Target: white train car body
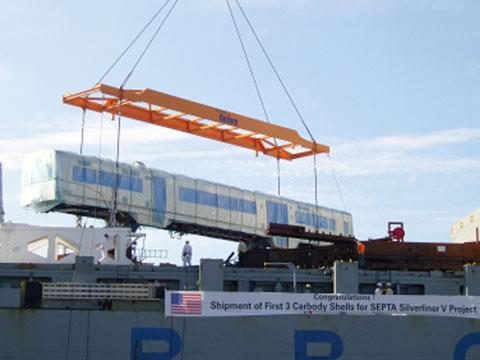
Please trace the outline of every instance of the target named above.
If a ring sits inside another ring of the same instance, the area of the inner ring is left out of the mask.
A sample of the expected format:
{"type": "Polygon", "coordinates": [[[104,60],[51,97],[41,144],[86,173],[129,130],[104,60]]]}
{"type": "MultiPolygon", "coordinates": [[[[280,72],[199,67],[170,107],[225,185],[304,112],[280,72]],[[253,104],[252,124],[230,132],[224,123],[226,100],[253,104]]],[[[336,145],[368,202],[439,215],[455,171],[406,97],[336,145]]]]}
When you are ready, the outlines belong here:
{"type": "MultiPolygon", "coordinates": [[[[215,229],[217,236],[235,240],[240,236],[266,237],[266,232],[269,223],[279,223],[305,226],[309,231],[317,228],[321,231],[338,235],[353,236],[352,216],[348,213],[314,205],[262,193],[244,190],[234,187],[173,174],[146,167],[139,163],[129,164],[121,163],[117,169],[114,161],[57,150],[48,150],[31,154],[25,159],[23,168],[21,201],[22,205],[40,212],[56,211],[106,219],[113,205],[115,191],[117,187],[117,209],[124,223],[133,227],[144,226],[166,229],[215,229]]],[[[284,239],[276,239],[276,245],[283,247],[297,246],[297,242],[284,239]]],[[[208,231],[200,231],[195,232],[208,235],[208,231]]]]}

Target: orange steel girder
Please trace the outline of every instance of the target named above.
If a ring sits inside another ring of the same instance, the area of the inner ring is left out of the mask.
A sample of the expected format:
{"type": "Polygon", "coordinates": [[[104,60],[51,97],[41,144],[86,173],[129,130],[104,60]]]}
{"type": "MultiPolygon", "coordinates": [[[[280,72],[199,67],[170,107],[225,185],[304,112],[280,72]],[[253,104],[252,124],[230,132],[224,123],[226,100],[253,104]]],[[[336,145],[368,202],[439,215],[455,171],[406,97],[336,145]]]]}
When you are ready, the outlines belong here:
{"type": "Polygon", "coordinates": [[[329,146],[315,143],[302,138],[297,131],[224,110],[205,105],[150,89],[138,90],[132,90],[122,89],[103,84],[97,84],[94,88],[74,94],[66,94],[63,98],[64,103],[99,112],[104,112],[129,118],[227,143],[253,150],[258,154],[260,152],[276,158],[291,160],[319,153],[329,153],[329,146]]]}

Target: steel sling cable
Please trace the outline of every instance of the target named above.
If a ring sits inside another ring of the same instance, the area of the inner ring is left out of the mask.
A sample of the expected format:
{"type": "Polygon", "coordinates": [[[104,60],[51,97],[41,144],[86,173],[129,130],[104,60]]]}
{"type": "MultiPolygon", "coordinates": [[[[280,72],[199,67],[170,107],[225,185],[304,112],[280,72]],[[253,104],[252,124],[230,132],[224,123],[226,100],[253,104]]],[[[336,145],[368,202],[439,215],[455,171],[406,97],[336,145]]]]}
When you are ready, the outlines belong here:
{"type": "MultiPolygon", "coordinates": [[[[116,219],[116,215],[118,203],[118,190],[120,183],[120,179],[121,175],[119,174],[120,162],[119,164],[120,156],[120,148],[121,126],[121,120],[122,120],[121,116],[120,105],[119,107],[117,124],[116,145],[116,149],[115,172],[115,185],[113,193],[113,203],[112,210],[110,215],[109,224],[111,226],[117,226],[116,219]]],[[[122,93],[123,89],[120,87],[120,96],[119,101],[122,102],[122,93]]]]}
{"type": "Polygon", "coordinates": [[[85,124],[86,120],[86,110],[84,107],[82,110],[82,115],[81,130],[80,149],[79,148],[80,155],[83,155],[84,141],[85,124]]]}
{"type": "MultiPolygon", "coordinates": [[[[104,120],[104,114],[102,111],[100,121],[99,138],[98,140],[99,144],[97,156],[98,160],[97,161],[98,163],[97,172],[100,176],[101,168],[101,164],[102,148],[103,142],[104,120]]],[[[98,203],[99,199],[100,191],[100,182],[98,178],[96,184],[95,199],[95,203],[98,203]]],[[[94,210],[94,218],[97,219],[97,209],[98,211],[97,205],[94,210]]]]}
{"type": "MultiPolygon", "coordinates": [[[[144,49],[140,55],[130,71],[125,78],[120,87],[121,89],[125,86],[135,70],[146,53],[155,39],[158,34],[163,27],[165,23],[168,19],[178,2],[178,0],[175,0],[173,4],[170,8],[162,21],[159,25],[144,49]]],[[[167,0],[167,4],[169,1],[171,0],[167,0]]]]}
{"type": "MultiPolygon", "coordinates": [[[[319,216],[318,195],[318,178],[317,161],[317,157],[315,152],[314,152],[313,156],[313,160],[314,180],[314,188],[315,194],[314,198],[315,204],[315,228],[318,232],[319,228],[319,220],[320,216],[319,216]]],[[[315,141],[314,140],[314,145],[316,145],[315,141]]]]}
{"type": "MultiPolygon", "coordinates": [[[[80,148],[79,150],[80,156],[83,156],[84,142],[85,132],[86,114],[86,110],[85,106],[82,110],[81,132],[80,144],[80,148]]],[[[77,226],[81,226],[82,220],[82,216],[80,215],[76,215],[77,221],[77,226]]],[[[83,183],[82,188],[82,200],[85,201],[85,182],[81,182],[83,183]]],[[[82,169],[82,179],[84,175],[82,169]]]]}
{"type": "Polygon", "coordinates": [[[285,93],[298,116],[307,132],[313,143],[315,140],[312,133],[308,127],[296,104],[293,99],[278,71],[273,63],[273,62],[252,24],[240,3],[239,0],[235,0],[235,1],[246,21],[253,34],[261,49],[263,53],[271,67],[277,79],[281,85],[285,93]]]}
{"type": "MultiPolygon", "coordinates": [[[[116,153],[115,170],[116,174],[115,179],[115,185],[113,197],[113,204],[109,222],[111,226],[116,225],[116,214],[118,203],[118,189],[120,181],[119,167],[120,151],[121,123],[121,109],[123,94],[123,90],[125,86],[155,39],[176,6],[179,0],[175,0],[174,2],[148,42],[144,49],[141,53],[132,67],[130,71],[124,79],[120,87],[118,114],[117,139],[116,144],[116,153]]],[[[168,4],[170,0],[168,0],[164,5],[168,4]]]]}
{"type": "MultiPolygon", "coordinates": [[[[260,103],[266,120],[270,123],[269,115],[267,111],[265,103],[259,86],[254,73],[252,65],[250,60],[239,28],[229,0],[225,0],[229,11],[234,28],[243,52],[244,57],[248,67],[251,78],[253,83],[260,103]]],[[[281,195],[280,178],[280,159],[277,155],[277,192],[279,197],[281,195]]],[[[278,142],[276,138],[274,138],[274,143],[277,148],[278,146],[278,142]]]]}
{"type": "Polygon", "coordinates": [[[338,190],[339,196],[341,200],[344,211],[348,212],[347,211],[346,204],[345,205],[344,199],[339,183],[335,168],[334,167],[333,162],[331,158],[330,154],[327,154],[327,158],[328,158],[331,170],[333,176],[338,190]]]}
{"type": "Polygon", "coordinates": [[[170,1],[171,0],[166,0],[162,6],[156,11],[154,15],[134,38],[129,44],[122,52],[105,72],[99,79],[96,84],[97,84],[101,83],[104,79],[118,63],[123,57],[130,49],[140,37],[164,9],[170,1]]]}
{"type": "MultiPolygon", "coordinates": [[[[291,104],[293,108],[300,120],[302,124],[307,132],[315,147],[317,143],[304,118],[280,75],[267,51],[258,35],[246,13],[238,0],[235,1],[243,16],[254,36],[270,66],[291,104]]],[[[314,171],[315,193],[316,221],[316,227],[318,231],[319,214],[318,213],[318,172],[316,162],[316,154],[315,151],[313,155],[314,161],[314,171]]],[[[335,181],[340,195],[341,193],[338,182],[336,179],[335,181]]],[[[344,205],[343,196],[342,195],[341,200],[344,205]]]]}
{"type": "MultiPolygon", "coordinates": [[[[163,10],[164,10],[170,1],[171,0],[166,0],[145,25],[115,60],[99,79],[96,84],[101,83],[104,79],[112,70],[137,41],[163,10]]],[[[110,217],[108,221],[109,225],[113,225],[115,221],[116,203],[117,199],[118,185],[118,173],[115,182],[116,186],[115,186],[113,203],[112,210],[110,217]]],[[[118,171],[119,146],[121,125],[120,110],[119,106],[119,122],[117,132],[117,153],[116,170],[118,171]]],[[[129,79],[139,61],[138,59],[134,67],[127,76],[129,79]]],[[[165,18],[164,20],[159,28],[155,33],[154,37],[149,41],[152,42],[154,38],[159,31],[165,21],[165,18]]],[[[82,133],[82,148],[83,146],[83,131],[82,133]]],[[[141,56],[141,58],[146,51],[145,49],[141,56]]],[[[121,93],[123,89],[121,87],[120,91],[121,93]]],[[[121,97],[120,101],[119,105],[121,105],[121,97]]]]}

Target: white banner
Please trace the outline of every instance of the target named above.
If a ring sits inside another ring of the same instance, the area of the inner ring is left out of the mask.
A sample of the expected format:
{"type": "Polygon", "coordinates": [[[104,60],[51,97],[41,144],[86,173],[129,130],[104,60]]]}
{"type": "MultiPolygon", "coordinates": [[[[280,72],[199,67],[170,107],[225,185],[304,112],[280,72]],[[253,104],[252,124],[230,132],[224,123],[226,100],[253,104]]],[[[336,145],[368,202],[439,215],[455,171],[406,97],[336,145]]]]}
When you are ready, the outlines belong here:
{"type": "Polygon", "coordinates": [[[329,315],[345,314],[354,315],[442,316],[474,318],[480,318],[480,297],[456,296],[410,295],[381,295],[343,294],[310,294],[251,292],[212,292],[190,291],[165,291],[165,316],[212,317],[287,315],[301,314],[312,315],[324,314],[329,315]]]}

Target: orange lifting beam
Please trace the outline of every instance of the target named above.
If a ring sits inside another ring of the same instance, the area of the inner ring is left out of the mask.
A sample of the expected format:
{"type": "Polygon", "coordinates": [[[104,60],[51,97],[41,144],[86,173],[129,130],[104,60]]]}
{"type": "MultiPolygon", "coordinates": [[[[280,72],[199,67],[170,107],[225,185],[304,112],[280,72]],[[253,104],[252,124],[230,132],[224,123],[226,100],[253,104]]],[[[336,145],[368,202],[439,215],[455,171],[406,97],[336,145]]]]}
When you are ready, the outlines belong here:
{"type": "Polygon", "coordinates": [[[122,89],[103,84],[98,84],[94,88],[74,94],[66,94],[63,98],[64,103],[94,111],[111,113],[113,117],[118,114],[125,117],[231,144],[253,150],[257,153],[261,153],[277,158],[291,160],[319,153],[329,153],[329,147],[309,141],[303,138],[294,130],[188,100],[150,89],[138,90],[132,90],[122,89]]]}

